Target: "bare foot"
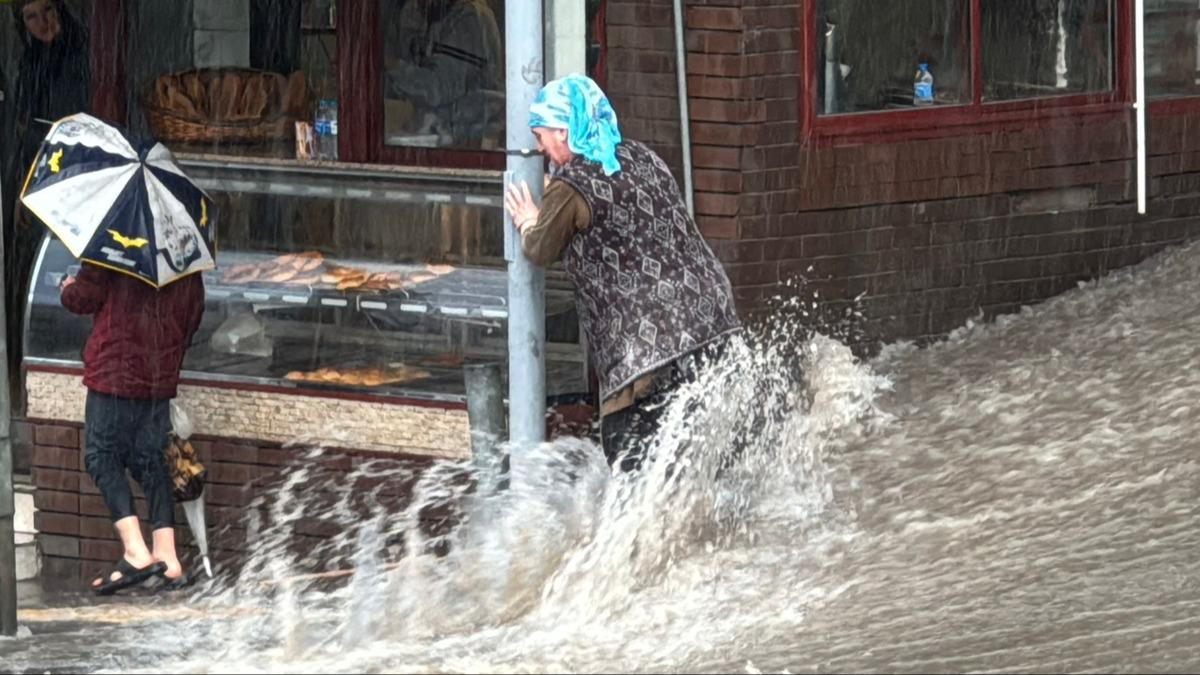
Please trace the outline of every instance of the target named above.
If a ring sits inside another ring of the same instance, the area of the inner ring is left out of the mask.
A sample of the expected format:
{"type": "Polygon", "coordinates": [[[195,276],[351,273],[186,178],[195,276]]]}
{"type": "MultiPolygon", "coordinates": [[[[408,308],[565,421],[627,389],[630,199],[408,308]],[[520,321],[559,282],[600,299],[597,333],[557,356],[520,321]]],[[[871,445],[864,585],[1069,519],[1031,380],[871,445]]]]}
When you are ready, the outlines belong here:
{"type": "Polygon", "coordinates": [[[171,581],[181,578],[183,574],[183,570],[180,562],[176,559],[174,561],[162,560],[168,566],[162,576],[171,581]]]}

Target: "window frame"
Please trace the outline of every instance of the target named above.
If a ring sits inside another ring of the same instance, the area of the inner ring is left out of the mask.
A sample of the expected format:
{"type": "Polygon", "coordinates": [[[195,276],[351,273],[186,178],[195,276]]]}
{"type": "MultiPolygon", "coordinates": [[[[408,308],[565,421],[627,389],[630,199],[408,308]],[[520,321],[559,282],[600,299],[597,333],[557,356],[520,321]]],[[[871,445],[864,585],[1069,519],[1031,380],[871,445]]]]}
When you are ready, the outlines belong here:
{"type": "Polygon", "coordinates": [[[380,0],[345,0],[337,5],[339,123],[338,153],[342,161],[437,168],[503,170],[506,162],[504,150],[469,150],[394,146],[384,143],[384,106],[382,80],[382,32],[380,0]]]}
{"type": "MultiPolygon", "coordinates": [[[[920,108],[828,115],[817,115],[817,100],[819,38],[817,34],[817,3],[811,0],[800,4],[801,45],[800,58],[801,86],[800,117],[803,136],[819,144],[858,143],[960,135],[964,129],[992,130],[1014,125],[1042,124],[1058,118],[1097,115],[1113,115],[1128,111],[1133,95],[1133,0],[1113,0],[1114,22],[1113,51],[1114,82],[1110,91],[992,102],[983,101],[982,44],[982,0],[968,0],[972,100],[967,103],[920,108]]],[[[1185,109],[1200,109],[1200,96],[1192,99],[1173,99],[1153,103],[1150,111],[1167,110],[1166,104],[1189,104],[1185,109]]]]}

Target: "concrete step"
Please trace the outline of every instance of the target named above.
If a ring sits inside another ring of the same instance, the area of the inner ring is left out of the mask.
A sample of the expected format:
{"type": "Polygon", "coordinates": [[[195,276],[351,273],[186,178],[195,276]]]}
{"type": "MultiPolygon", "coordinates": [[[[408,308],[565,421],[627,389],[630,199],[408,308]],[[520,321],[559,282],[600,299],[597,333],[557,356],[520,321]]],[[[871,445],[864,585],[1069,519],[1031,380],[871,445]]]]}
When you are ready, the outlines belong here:
{"type": "Polygon", "coordinates": [[[38,578],[40,571],[40,558],[36,543],[32,541],[31,542],[17,545],[15,550],[16,568],[16,577],[18,581],[26,581],[38,578]]]}
{"type": "Polygon", "coordinates": [[[18,582],[36,578],[40,571],[40,559],[37,547],[34,520],[35,510],[32,484],[17,481],[14,487],[14,524],[16,551],[16,566],[18,582]]]}

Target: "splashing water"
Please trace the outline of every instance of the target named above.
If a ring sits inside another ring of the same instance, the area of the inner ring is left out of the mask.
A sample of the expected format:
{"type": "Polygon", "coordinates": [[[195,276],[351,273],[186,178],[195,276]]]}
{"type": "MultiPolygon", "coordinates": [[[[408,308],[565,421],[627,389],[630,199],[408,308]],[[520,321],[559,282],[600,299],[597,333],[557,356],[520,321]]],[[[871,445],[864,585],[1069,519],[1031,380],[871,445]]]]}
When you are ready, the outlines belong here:
{"type": "Polygon", "coordinates": [[[223,619],[190,628],[195,639],[179,662],[165,667],[184,671],[507,670],[667,669],[722,653],[725,639],[751,634],[765,620],[793,624],[807,611],[840,591],[813,583],[818,569],[831,563],[828,552],[853,535],[853,507],[835,497],[836,472],[830,455],[879,416],[872,403],[888,381],[875,375],[837,341],[816,334],[798,344],[779,338],[796,333],[775,325],[758,337],[738,337],[691,383],[684,384],[668,403],[645,465],[639,474],[614,473],[591,441],[567,438],[529,448],[512,447],[508,489],[494,489],[495,480],[470,461],[436,463],[417,474],[385,461],[364,463],[339,485],[322,481],[320,451],[287,476],[275,495],[253,509],[248,530],[253,554],[233,584],[213,590],[202,603],[223,619]],[[334,527],[337,535],[300,555],[289,543],[299,523],[315,518],[334,527]],[[389,498],[411,485],[411,499],[399,509],[386,508],[389,498]],[[355,570],[333,585],[318,569],[355,570]],[[228,619],[230,607],[246,608],[228,619]]]}

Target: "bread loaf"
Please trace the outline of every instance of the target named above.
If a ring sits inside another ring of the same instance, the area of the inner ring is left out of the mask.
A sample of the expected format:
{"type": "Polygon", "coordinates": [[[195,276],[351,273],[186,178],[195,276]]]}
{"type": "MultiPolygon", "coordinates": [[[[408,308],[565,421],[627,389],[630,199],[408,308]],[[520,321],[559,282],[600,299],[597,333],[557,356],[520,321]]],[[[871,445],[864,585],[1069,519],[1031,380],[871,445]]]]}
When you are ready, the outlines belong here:
{"type": "Polygon", "coordinates": [[[176,86],[172,83],[168,82],[167,86],[168,100],[164,107],[173,113],[187,119],[198,120],[202,119],[203,115],[189,98],[176,86]]]}
{"type": "Polygon", "coordinates": [[[235,73],[226,73],[219,78],[219,86],[217,98],[217,105],[212,114],[215,119],[222,120],[230,120],[236,116],[243,83],[241,76],[235,73]]]}
{"type": "Polygon", "coordinates": [[[308,115],[308,91],[304,73],[300,71],[294,71],[288,79],[286,88],[283,98],[282,110],[285,115],[297,119],[306,119],[308,115]]]}
{"type": "Polygon", "coordinates": [[[190,72],[183,75],[181,79],[180,86],[185,96],[189,98],[195,108],[202,117],[208,115],[207,99],[207,92],[205,86],[196,72],[190,72]]]}
{"type": "Polygon", "coordinates": [[[267,79],[259,75],[255,75],[246,79],[236,107],[234,119],[249,120],[255,120],[263,118],[267,111],[269,101],[267,90],[267,79]]]}
{"type": "Polygon", "coordinates": [[[265,82],[267,88],[268,98],[268,106],[267,115],[272,117],[280,115],[284,113],[284,99],[288,85],[288,78],[282,74],[276,73],[268,73],[265,82]]]}
{"type": "MultiPolygon", "coordinates": [[[[168,108],[171,98],[170,93],[170,89],[175,77],[170,75],[158,78],[155,83],[155,92],[153,101],[158,106],[164,108],[168,108]]],[[[178,87],[177,82],[174,86],[178,87]]]]}

